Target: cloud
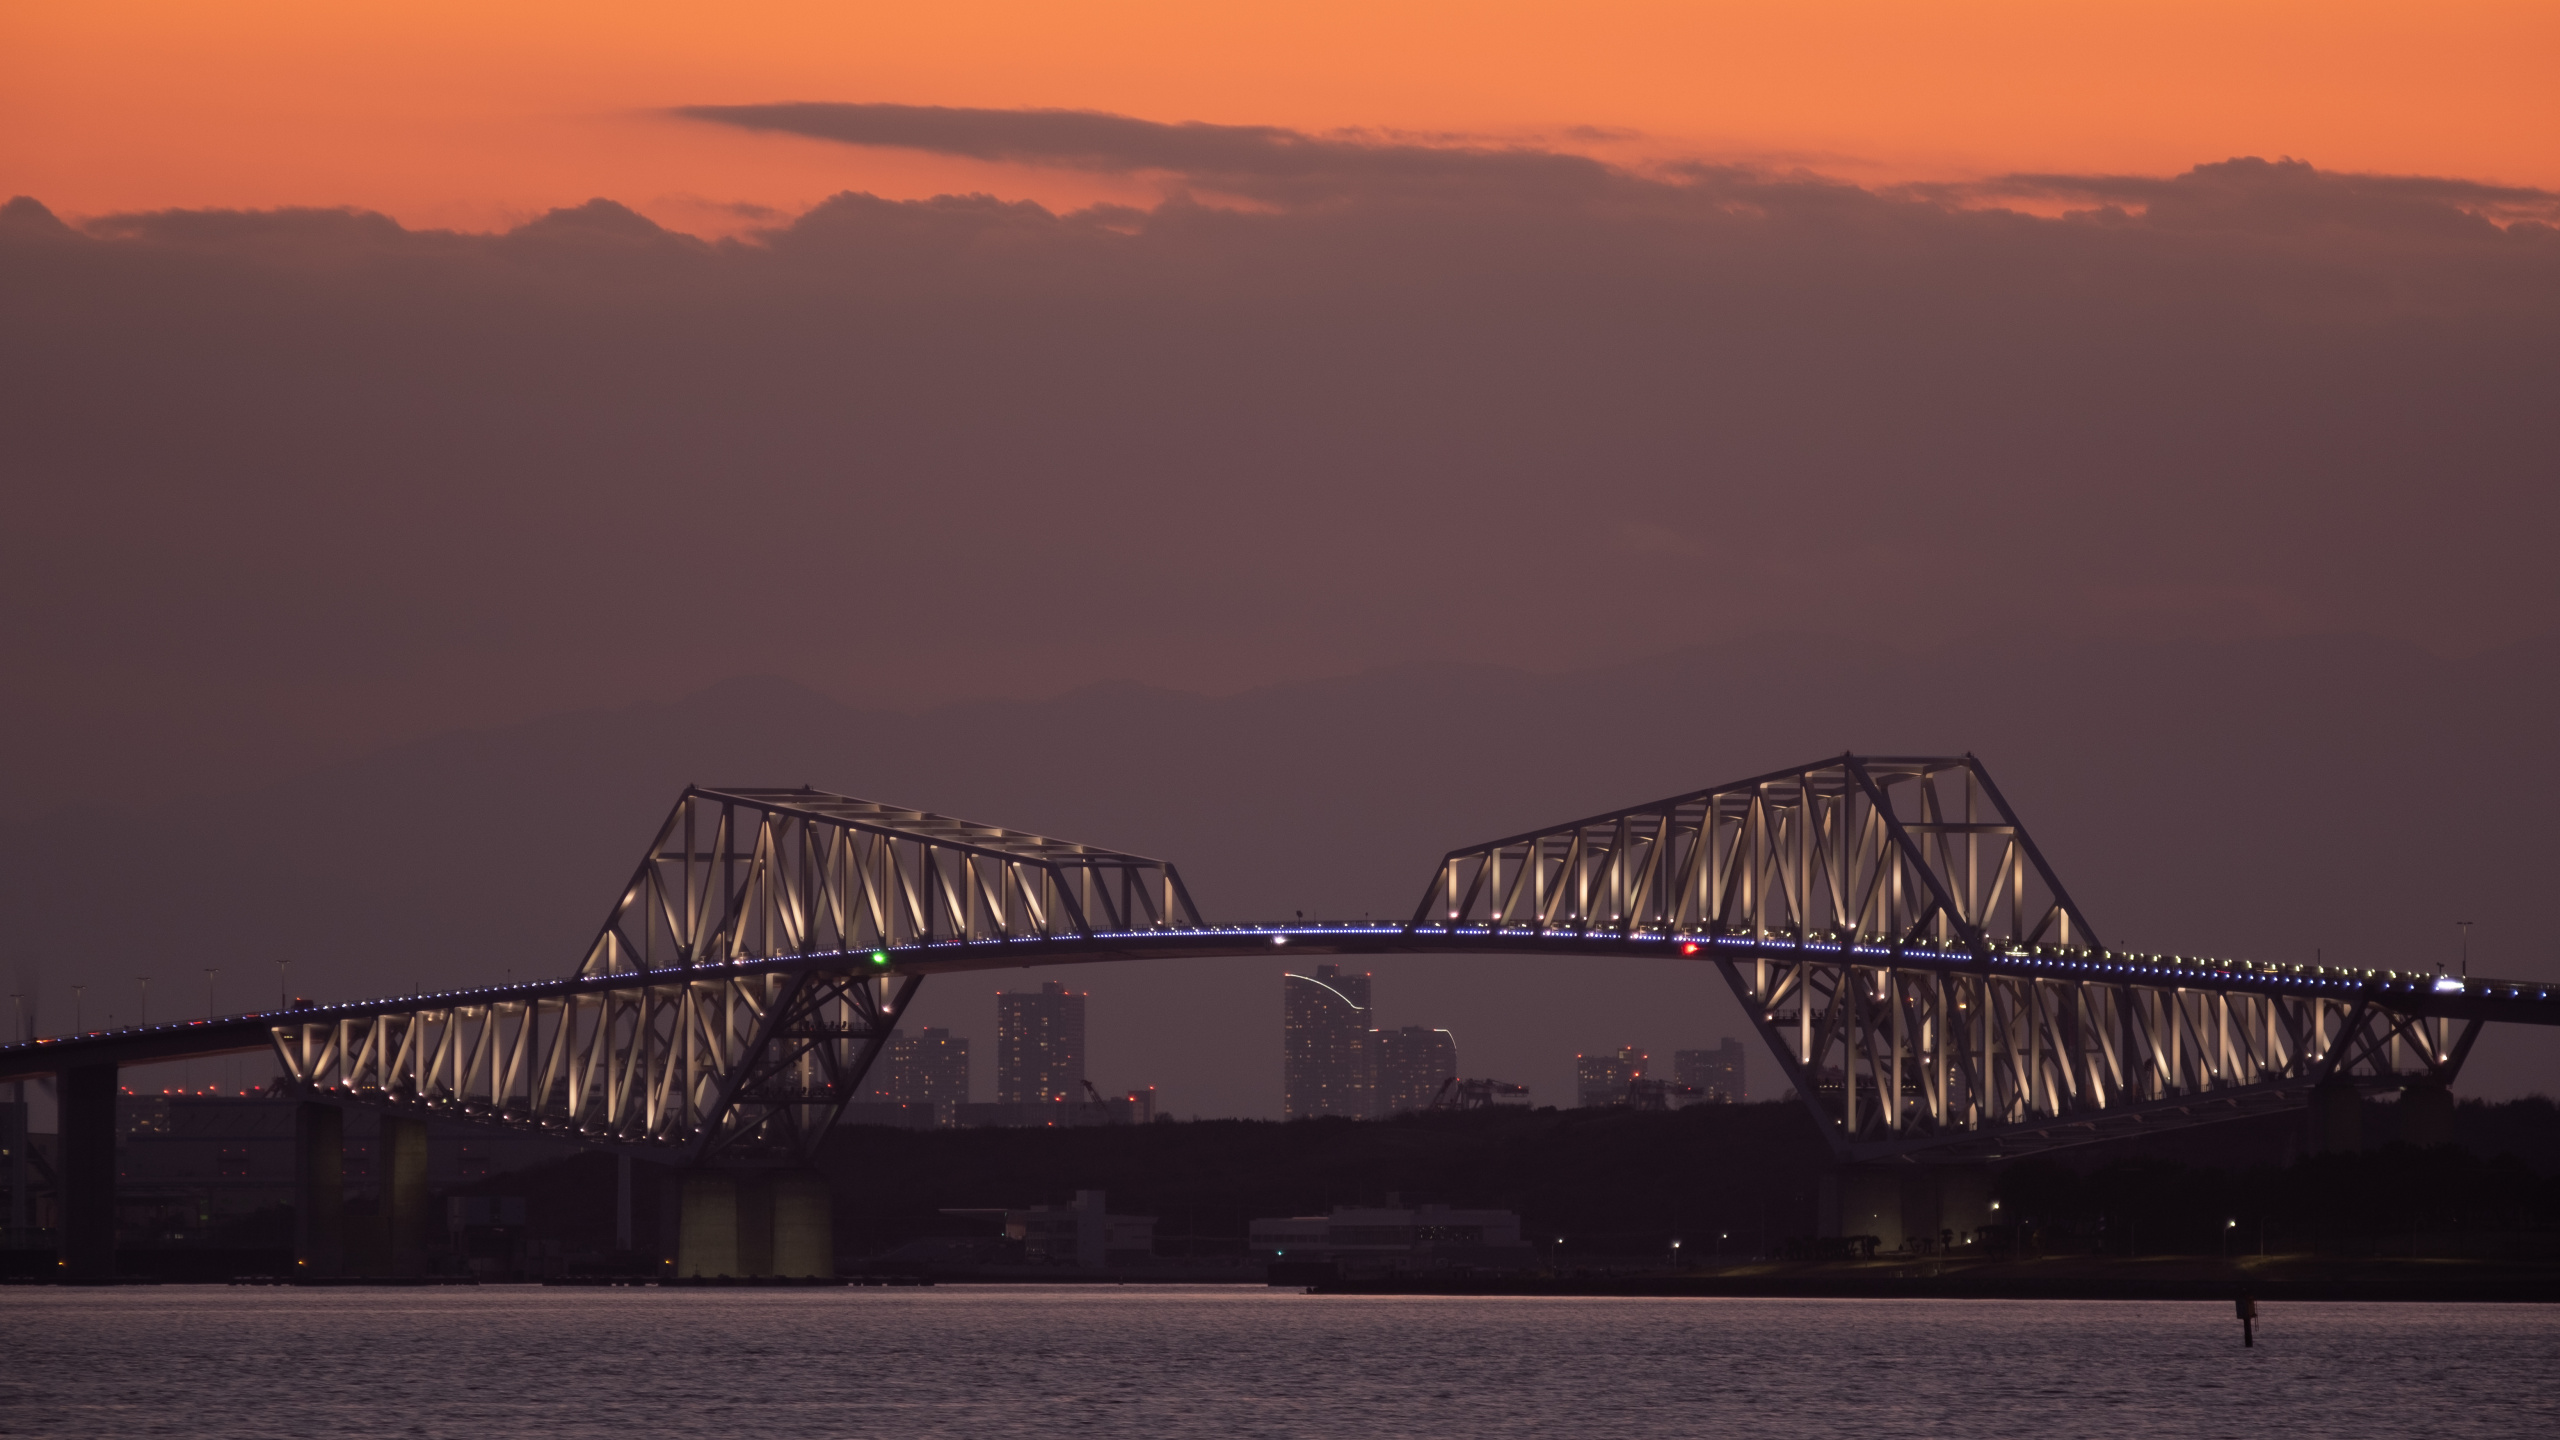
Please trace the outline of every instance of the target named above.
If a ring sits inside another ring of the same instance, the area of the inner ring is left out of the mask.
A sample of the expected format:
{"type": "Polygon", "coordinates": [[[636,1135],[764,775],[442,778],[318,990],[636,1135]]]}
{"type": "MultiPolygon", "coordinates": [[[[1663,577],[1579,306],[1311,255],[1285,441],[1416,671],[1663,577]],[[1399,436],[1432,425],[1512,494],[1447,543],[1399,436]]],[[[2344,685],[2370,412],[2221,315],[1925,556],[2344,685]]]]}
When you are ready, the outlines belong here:
{"type": "Polygon", "coordinates": [[[1054,691],[1104,677],[1218,689],[1420,659],[1561,668],[1778,628],[1871,648],[1956,643],[1963,637],[2365,632],[2454,653],[2560,629],[2550,376],[2560,372],[2560,244],[2537,222],[2489,223],[2479,207],[2539,202],[2464,182],[2382,180],[2241,160],[2166,179],[2011,177],[2098,207],[2059,217],[1727,166],[1640,177],[1570,157],[1146,124],[949,126],[926,111],[909,138],[1270,184],[1268,205],[1050,210],[982,195],[904,202],[848,193],[750,236],[705,243],[600,199],[492,236],[413,230],[359,211],[156,212],[65,226],[28,201],[0,213],[0,404],[11,508],[0,530],[0,653],[17,695],[0,740],[62,774],[156,783],[291,761],[382,736],[691,690],[728,674],[780,673],[870,706],[1054,691]]]}
{"type": "Polygon", "coordinates": [[[1950,191],[1987,199],[2052,198],[2143,209],[2156,224],[2186,227],[2251,228],[2337,224],[2368,231],[2416,228],[2447,233],[2469,224],[2560,221],[2560,193],[2527,187],[2499,186],[2455,178],[2322,172],[2300,159],[2270,161],[2252,157],[2199,166],[2176,177],[2049,174],[2014,174],[1950,191]]]}
{"type": "Polygon", "coordinates": [[[1297,200],[1379,185],[1433,185],[1495,176],[1513,184],[1598,186],[1611,172],[1581,157],[1530,148],[1447,143],[1459,137],[1433,137],[1439,144],[1359,132],[1313,135],[1280,127],[1156,122],[1100,112],[1056,109],[1009,110],[888,104],[799,102],[778,104],[680,107],[679,117],[753,130],[975,159],[1116,174],[1160,173],[1233,195],[1297,200]]]}

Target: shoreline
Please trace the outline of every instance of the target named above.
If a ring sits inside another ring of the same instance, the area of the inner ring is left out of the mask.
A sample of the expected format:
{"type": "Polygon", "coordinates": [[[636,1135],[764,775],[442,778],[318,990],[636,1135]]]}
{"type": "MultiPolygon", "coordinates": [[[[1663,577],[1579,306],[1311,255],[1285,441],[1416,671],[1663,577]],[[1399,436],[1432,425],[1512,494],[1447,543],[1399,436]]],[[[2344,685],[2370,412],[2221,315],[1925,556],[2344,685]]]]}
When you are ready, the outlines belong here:
{"type": "Polygon", "coordinates": [[[1678,1298],[1941,1298],[1948,1299],[2233,1301],[2244,1294],[2262,1302],[2309,1301],[2560,1304],[2560,1265],[2424,1259],[2352,1260],[2288,1257],[2179,1257],[2109,1261],[2080,1257],[1957,1265],[1925,1260],[1760,1265],[1674,1274],[1415,1274],[1312,1278],[1305,1292],[1318,1295],[1582,1296],[1678,1298]]]}

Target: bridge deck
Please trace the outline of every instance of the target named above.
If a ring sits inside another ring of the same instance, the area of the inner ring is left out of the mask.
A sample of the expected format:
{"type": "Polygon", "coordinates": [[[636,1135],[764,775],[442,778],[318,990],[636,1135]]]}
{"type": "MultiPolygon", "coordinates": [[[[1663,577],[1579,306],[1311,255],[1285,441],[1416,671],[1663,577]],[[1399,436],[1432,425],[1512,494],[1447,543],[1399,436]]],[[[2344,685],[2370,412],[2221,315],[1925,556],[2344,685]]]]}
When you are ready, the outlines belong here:
{"type": "MultiPolygon", "coordinates": [[[[834,951],[693,967],[690,974],[702,978],[844,967],[886,958],[874,974],[915,976],[1137,960],[1402,954],[1793,961],[1806,957],[1836,964],[2357,1001],[2398,1013],[2433,1018],[2560,1026],[2560,988],[2550,983],[2455,977],[2429,971],[2326,967],[2037,947],[1982,957],[1963,950],[1784,937],[1557,931],[1360,924],[1281,924],[1277,925],[1153,929],[1075,937],[943,942],[852,954],[834,951]]],[[[0,1048],[0,1083],[98,1064],[132,1065],[269,1050],[275,1026],[322,1022],[400,1010],[439,1011],[671,984],[690,972],[672,967],[402,996],[45,1038],[0,1048]]]]}

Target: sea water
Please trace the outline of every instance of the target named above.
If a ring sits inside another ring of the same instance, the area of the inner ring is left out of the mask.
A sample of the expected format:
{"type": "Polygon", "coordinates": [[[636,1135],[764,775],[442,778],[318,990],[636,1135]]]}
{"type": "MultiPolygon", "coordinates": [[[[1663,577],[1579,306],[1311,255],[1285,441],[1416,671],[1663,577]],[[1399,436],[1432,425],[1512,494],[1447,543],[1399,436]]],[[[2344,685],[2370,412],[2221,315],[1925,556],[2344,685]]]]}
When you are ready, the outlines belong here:
{"type": "Polygon", "coordinates": [[[2229,1303],[1331,1297],[1240,1287],[944,1286],[926,1289],[260,1288],[0,1288],[0,1435],[53,1437],[740,1437],[1102,1435],[1166,1437],[1329,1436],[1890,1437],[1919,1436],[2560,1436],[2560,1306],[2263,1303],[2257,1347],[2244,1350],[2229,1303]]]}

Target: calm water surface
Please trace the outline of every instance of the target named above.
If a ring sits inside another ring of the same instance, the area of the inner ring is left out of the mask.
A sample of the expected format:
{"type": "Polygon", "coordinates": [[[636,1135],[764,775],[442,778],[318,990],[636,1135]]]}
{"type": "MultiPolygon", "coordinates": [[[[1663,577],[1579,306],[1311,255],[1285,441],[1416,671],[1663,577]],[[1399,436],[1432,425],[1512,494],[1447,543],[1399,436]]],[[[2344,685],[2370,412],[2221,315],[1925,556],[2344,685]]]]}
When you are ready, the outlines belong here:
{"type": "Polygon", "coordinates": [[[158,1287],[105,1290],[0,1289],[0,1434],[19,1436],[749,1436],[1129,1434],[1161,1437],[1299,1435],[1861,1436],[2560,1436],[2560,1309],[2527,1306],[2266,1305],[2259,1348],[2242,1351],[2229,1306],[2179,1303],[1331,1298],[1236,1288],[945,1287],[900,1291],[344,1290],[158,1287]]]}

